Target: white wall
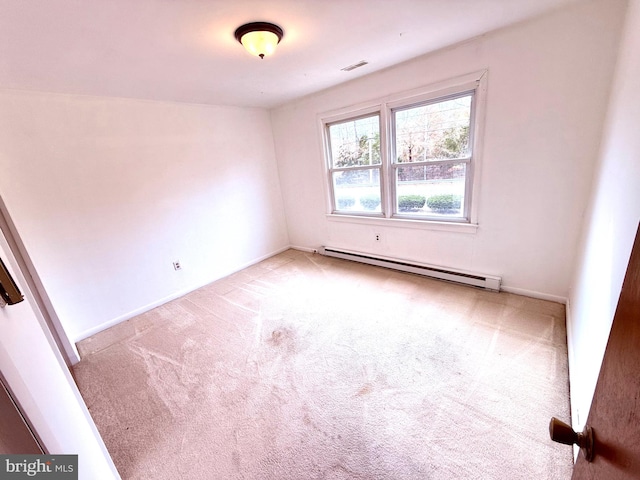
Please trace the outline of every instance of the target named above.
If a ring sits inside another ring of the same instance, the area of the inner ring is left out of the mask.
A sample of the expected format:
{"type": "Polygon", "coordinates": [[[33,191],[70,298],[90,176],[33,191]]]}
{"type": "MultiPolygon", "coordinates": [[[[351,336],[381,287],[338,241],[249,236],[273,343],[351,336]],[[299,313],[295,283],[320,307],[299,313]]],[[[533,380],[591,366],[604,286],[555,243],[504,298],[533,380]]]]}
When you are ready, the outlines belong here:
{"type": "Polygon", "coordinates": [[[571,387],[572,415],[575,427],[582,430],[587,417],[636,232],[640,218],[640,137],[639,133],[640,105],[640,92],[638,88],[640,76],[640,0],[630,1],[604,134],[599,165],[595,178],[590,208],[586,217],[583,237],[572,287],[568,312],[568,335],[571,387]]]}
{"type": "Polygon", "coordinates": [[[583,213],[588,200],[608,96],[625,1],[600,0],[580,4],[530,22],[518,25],[415,60],[280,107],[272,112],[276,150],[291,242],[295,246],[311,248],[328,245],[502,276],[504,285],[514,291],[563,300],[567,298],[583,213]],[[476,233],[456,233],[423,229],[407,229],[328,221],[323,187],[324,177],[317,116],[321,113],[426,85],[488,67],[488,88],[481,188],[476,198],[479,208],[479,227],[476,233]],[[375,233],[382,234],[382,242],[374,242],[375,233]]]}
{"type": "Polygon", "coordinates": [[[288,242],[268,111],[260,109],[207,106],[8,91],[0,91],[0,193],[69,337],[73,342],[157,303],[221,277],[288,246],[288,242]],[[179,260],[183,270],[173,271],[172,261],[179,260]]]}

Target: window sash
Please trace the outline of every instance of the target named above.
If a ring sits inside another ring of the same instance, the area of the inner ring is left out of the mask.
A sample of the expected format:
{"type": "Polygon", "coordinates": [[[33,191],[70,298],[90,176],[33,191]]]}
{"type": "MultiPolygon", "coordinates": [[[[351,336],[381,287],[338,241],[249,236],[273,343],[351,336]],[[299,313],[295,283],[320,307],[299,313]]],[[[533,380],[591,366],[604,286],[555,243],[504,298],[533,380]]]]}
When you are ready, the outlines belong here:
{"type": "Polygon", "coordinates": [[[471,163],[472,159],[471,155],[466,157],[455,158],[432,161],[407,162],[399,163],[392,163],[390,168],[397,168],[419,166],[434,166],[450,164],[465,163],[471,163]]]}
{"type": "Polygon", "coordinates": [[[428,221],[461,222],[470,222],[470,205],[469,198],[471,187],[471,180],[470,169],[472,162],[472,157],[464,157],[466,158],[449,159],[445,160],[398,163],[392,163],[390,166],[390,175],[388,181],[390,182],[391,210],[391,218],[401,218],[428,221]],[[400,196],[398,185],[398,171],[402,169],[406,169],[422,167],[453,166],[462,164],[465,165],[463,201],[461,208],[460,216],[451,214],[445,215],[405,212],[399,210],[399,200],[400,196]]]}
{"type": "MultiPolygon", "coordinates": [[[[458,99],[469,97],[469,115],[467,147],[468,154],[460,158],[473,158],[473,141],[474,119],[475,106],[476,100],[475,89],[472,89],[432,98],[431,99],[412,103],[403,104],[390,109],[390,114],[389,116],[391,125],[390,138],[390,144],[392,152],[391,157],[391,163],[412,164],[418,162],[402,162],[398,161],[398,153],[397,142],[398,138],[397,125],[397,114],[399,113],[448,102],[458,99]]],[[[436,157],[428,159],[422,161],[427,162],[435,162],[443,160],[451,160],[451,158],[443,158],[436,157]]]]}
{"type": "MultiPolygon", "coordinates": [[[[372,166],[381,165],[383,161],[379,145],[378,147],[378,161],[372,164],[373,158],[369,158],[369,164],[362,164],[352,165],[345,167],[336,167],[336,158],[334,158],[333,152],[334,147],[331,134],[332,127],[350,123],[355,123],[361,120],[370,119],[377,119],[377,134],[380,139],[382,136],[382,128],[380,111],[376,112],[370,112],[365,114],[352,117],[329,123],[325,125],[327,152],[328,152],[329,168],[333,169],[340,168],[346,168],[372,166]]],[[[371,149],[368,154],[373,155],[371,149]]],[[[357,137],[354,141],[360,141],[357,137]]]]}
{"type": "Polygon", "coordinates": [[[381,165],[375,165],[373,166],[337,168],[330,169],[329,173],[330,177],[329,179],[331,188],[332,213],[382,217],[385,217],[384,190],[384,182],[381,165]],[[360,184],[356,183],[350,186],[355,190],[359,190],[358,195],[354,192],[348,192],[341,196],[340,193],[341,187],[338,186],[335,175],[337,173],[345,173],[355,175],[359,172],[369,172],[370,182],[360,184]],[[379,199],[378,205],[367,209],[365,197],[370,197],[376,195],[379,199]],[[380,211],[376,211],[379,206],[380,211]]]}

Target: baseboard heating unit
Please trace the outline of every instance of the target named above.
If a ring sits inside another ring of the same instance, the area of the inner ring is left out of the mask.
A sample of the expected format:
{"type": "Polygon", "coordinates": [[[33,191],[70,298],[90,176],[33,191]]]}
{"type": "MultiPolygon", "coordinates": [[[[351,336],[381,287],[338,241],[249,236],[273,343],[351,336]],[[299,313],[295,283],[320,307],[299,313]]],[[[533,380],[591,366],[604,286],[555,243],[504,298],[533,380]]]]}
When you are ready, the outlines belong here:
{"type": "Polygon", "coordinates": [[[366,253],[362,253],[322,246],[318,251],[322,255],[334,257],[397,270],[463,284],[483,288],[490,290],[499,291],[501,281],[500,277],[479,274],[450,269],[407,261],[371,255],[366,253]]]}

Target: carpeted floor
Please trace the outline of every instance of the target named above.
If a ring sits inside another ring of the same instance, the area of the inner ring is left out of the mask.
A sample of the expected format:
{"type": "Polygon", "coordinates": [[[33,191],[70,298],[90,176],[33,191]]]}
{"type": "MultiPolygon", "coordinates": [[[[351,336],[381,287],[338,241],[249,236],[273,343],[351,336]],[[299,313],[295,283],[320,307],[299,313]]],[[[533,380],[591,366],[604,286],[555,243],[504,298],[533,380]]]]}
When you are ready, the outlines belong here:
{"type": "Polygon", "coordinates": [[[547,425],[551,416],[569,419],[566,337],[563,305],[504,293],[494,293],[317,255],[290,250],[87,339],[78,344],[83,358],[74,370],[78,385],[123,479],[257,479],[282,480],[345,479],[390,480],[419,479],[570,479],[572,465],[571,448],[550,442],[547,425]]]}

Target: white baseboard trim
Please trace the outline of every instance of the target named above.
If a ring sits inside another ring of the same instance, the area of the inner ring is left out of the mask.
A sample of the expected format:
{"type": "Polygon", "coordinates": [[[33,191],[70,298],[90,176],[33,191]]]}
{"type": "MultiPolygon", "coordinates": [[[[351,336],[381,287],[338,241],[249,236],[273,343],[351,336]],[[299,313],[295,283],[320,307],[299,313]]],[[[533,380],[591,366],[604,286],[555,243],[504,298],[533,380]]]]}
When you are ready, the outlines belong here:
{"type": "MultiPolygon", "coordinates": [[[[569,300],[565,297],[521,288],[515,287],[511,287],[504,284],[500,286],[500,291],[530,297],[562,304],[566,305],[569,300]]],[[[291,245],[290,248],[301,251],[312,253],[318,253],[319,248],[312,248],[295,245],[291,245]]]]}
{"type": "Polygon", "coordinates": [[[568,300],[566,297],[559,296],[541,292],[504,285],[501,286],[501,291],[534,298],[560,303],[566,305],[568,300]]]}
{"type": "Polygon", "coordinates": [[[179,298],[205,285],[201,285],[193,288],[188,288],[177,292],[158,300],[126,313],[118,317],[109,320],[99,325],[85,331],[78,335],[74,341],[77,343],[89,337],[118,324],[160,306],[173,300],[179,298]]]}
{"type": "Polygon", "coordinates": [[[73,342],[75,344],[89,337],[116,325],[160,306],[194,291],[207,285],[260,262],[294,247],[288,245],[270,253],[262,256],[240,265],[218,277],[210,279],[204,283],[193,285],[184,289],[175,292],[165,297],[133,310],[115,318],[109,320],[97,326],[87,330],[76,336],[73,342]]]}
{"type": "Polygon", "coordinates": [[[318,249],[316,248],[305,247],[293,245],[291,245],[290,248],[296,250],[305,252],[310,253],[318,253],[318,249]]]}

